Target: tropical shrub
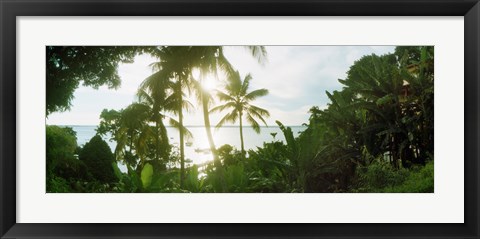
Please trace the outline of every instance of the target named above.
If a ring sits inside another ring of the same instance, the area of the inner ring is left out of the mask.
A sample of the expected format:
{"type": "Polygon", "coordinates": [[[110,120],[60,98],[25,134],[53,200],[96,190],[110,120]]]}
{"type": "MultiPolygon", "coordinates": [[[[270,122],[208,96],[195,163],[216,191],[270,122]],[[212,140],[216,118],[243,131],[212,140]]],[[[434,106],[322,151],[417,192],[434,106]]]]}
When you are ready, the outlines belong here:
{"type": "Polygon", "coordinates": [[[186,191],[195,193],[202,192],[204,189],[204,179],[199,177],[199,172],[198,167],[197,165],[193,165],[193,166],[187,169],[187,171],[183,187],[186,191]]]}
{"type": "Polygon", "coordinates": [[[76,137],[75,133],[71,129],[71,128],[55,126],[46,126],[46,156],[47,172],[52,172],[59,162],[70,159],[74,159],[75,150],[77,149],[76,137]]]}
{"type": "Polygon", "coordinates": [[[389,163],[376,161],[368,166],[357,169],[357,184],[350,190],[353,192],[376,192],[399,193],[430,193],[434,192],[434,172],[433,161],[429,161],[425,166],[419,166],[409,169],[402,168],[398,169],[393,168],[389,163]]]}
{"type": "Polygon", "coordinates": [[[76,158],[65,158],[65,159],[58,162],[57,162],[56,166],[54,170],[55,175],[71,181],[80,180],[89,180],[91,179],[91,175],[86,166],[84,162],[76,158]]]}
{"type": "Polygon", "coordinates": [[[246,169],[249,173],[251,182],[250,187],[251,191],[256,192],[288,192],[292,190],[296,179],[291,161],[287,145],[279,141],[268,143],[264,143],[262,147],[258,147],[257,150],[250,150],[248,159],[246,162],[246,169]]]}
{"type": "Polygon", "coordinates": [[[383,192],[392,193],[434,193],[434,165],[433,161],[429,161],[426,165],[422,167],[422,166],[415,168],[411,170],[408,176],[402,184],[384,188],[383,192]]]}
{"type": "Polygon", "coordinates": [[[363,167],[359,167],[356,172],[357,173],[358,181],[357,190],[360,192],[381,192],[384,188],[389,187],[394,187],[401,184],[405,181],[408,176],[409,171],[403,168],[399,169],[395,169],[390,163],[382,160],[372,162],[370,165],[363,167]]]}
{"type": "Polygon", "coordinates": [[[55,126],[46,126],[46,188],[47,192],[71,192],[71,182],[88,179],[89,177],[85,164],[77,159],[76,154],[78,149],[76,139],[76,135],[72,128],[55,126]]]}
{"type": "Polygon", "coordinates": [[[72,191],[72,190],[68,181],[61,177],[55,176],[56,175],[51,175],[51,176],[47,178],[46,192],[51,193],[67,193],[72,191]]]}
{"type": "Polygon", "coordinates": [[[105,183],[112,183],[118,181],[111,163],[115,162],[115,158],[108,145],[99,135],[95,135],[89,142],[87,142],[80,153],[79,158],[82,162],[84,162],[88,170],[92,175],[94,179],[100,182],[105,183]]]}

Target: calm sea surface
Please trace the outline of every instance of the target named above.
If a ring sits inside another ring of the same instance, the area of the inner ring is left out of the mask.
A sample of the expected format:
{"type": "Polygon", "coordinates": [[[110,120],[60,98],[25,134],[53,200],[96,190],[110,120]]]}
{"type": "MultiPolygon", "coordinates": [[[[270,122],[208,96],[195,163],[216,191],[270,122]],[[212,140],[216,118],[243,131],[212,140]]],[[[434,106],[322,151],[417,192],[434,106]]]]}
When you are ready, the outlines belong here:
{"type": "MultiPolygon", "coordinates": [[[[201,126],[187,126],[187,127],[193,135],[193,139],[189,140],[186,140],[185,153],[186,159],[190,159],[195,164],[201,164],[206,162],[212,160],[212,156],[208,151],[209,146],[205,128],[201,126]]],[[[272,142],[275,138],[271,135],[276,133],[275,140],[285,141],[283,134],[278,126],[271,126],[267,127],[261,127],[261,131],[259,135],[250,127],[244,127],[243,129],[245,149],[256,149],[257,146],[262,147],[264,142],[272,142]]],[[[228,127],[223,127],[217,130],[216,129],[212,129],[215,144],[217,148],[225,144],[229,144],[240,150],[240,144],[239,127],[233,126],[228,127]]],[[[95,130],[97,126],[68,126],[73,128],[73,130],[77,132],[77,141],[78,145],[83,145],[91,139],[96,134],[95,130]]],[[[167,127],[168,136],[171,144],[178,146],[179,144],[179,134],[178,130],[172,127],[167,127]]],[[[295,137],[299,135],[299,133],[305,130],[306,126],[289,126],[291,127],[295,137]]],[[[109,137],[103,137],[109,145],[113,152],[116,146],[115,141],[108,141],[109,137]]]]}

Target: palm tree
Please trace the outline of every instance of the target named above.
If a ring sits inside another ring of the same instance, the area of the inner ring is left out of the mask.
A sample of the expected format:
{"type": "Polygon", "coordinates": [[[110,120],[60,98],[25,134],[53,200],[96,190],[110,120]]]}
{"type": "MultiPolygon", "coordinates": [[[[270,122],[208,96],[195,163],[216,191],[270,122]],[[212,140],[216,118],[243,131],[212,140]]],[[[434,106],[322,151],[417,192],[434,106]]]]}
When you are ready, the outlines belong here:
{"type": "MultiPolygon", "coordinates": [[[[192,138],[192,133],[184,127],[182,122],[176,120],[172,117],[167,115],[166,112],[171,112],[177,115],[179,106],[182,110],[184,108],[188,110],[194,106],[188,101],[177,95],[184,93],[175,89],[178,83],[172,82],[170,85],[171,89],[166,88],[165,90],[169,92],[163,100],[163,98],[157,99],[155,97],[155,92],[147,91],[148,89],[144,89],[140,88],[137,93],[140,102],[150,107],[149,110],[151,116],[150,121],[156,123],[156,158],[158,161],[160,157],[167,161],[169,154],[169,149],[167,132],[163,120],[167,118],[169,119],[169,124],[178,130],[179,129],[181,142],[184,137],[192,138]]],[[[182,167],[184,164],[184,160],[182,157],[181,161],[182,167]]]]}
{"type": "MultiPolygon", "coordinates": [[[[176,79],[178,85],[176,89],[181,91],[186,87],[196,86],[197,95],[202,105],[203,112],[206,131],[211,151],[214,158],[214,163],[220,174],[221,164],[218,157],[213,139],[208,111],[208,107],[211,98],[208,92],[201,87],[203,80],[208,73],[217,75],[220,69],[228,75],[235,71],[223,53],[223,46],[170,46],[159,48],[152,54],[160,59],[160,62],[154,64],[160,69],[163,69],[165,74],[176,79]],[[199,79],[192,80],[192,75],[191,73],[194,68],[200,69],[201,73],[199,79]]],[[[265,62],[266,52],[264,46],[246,46],[252,56],[254,56],[261,63],[265,62]]],[[[180,147],[182,162],[184,157],[183,135],[182,129],[180,135],[180,147]]],[[[178,108],[177,112],[179,116],[180,125],[183,125],[183,116],[182,109],[178,108]]],[[[182,102],[182,94],[178,94],[180,98],[179,102],[182,102]]]]}
{"type": "Polygon", "coordinates": [[[171,95],[168,97],[172,99],[172,105],[171,107],[174,114],[178,115],[178,122],[172,120],[169,122],[179,130],[180,148],[180,165],[181,169],[180,182],[180,186],[183,187],[185,179],[185,142],[184,144],[185,137],[192,138],[191,132],[184,126],[183,121],[183,110],[185,109],[187,112],[194,108],[192,104],[187,100],[183,91],[183,88],[188,87],[188,83],[183,76],[178,76],[173,86],[171,95]]]}
{"type": "MultiPolygon", "coordinates": [[[[178,124],[180,143],[180,162],[181,168],[180,185],[182,188],[185,177],[185,168],[184,137],[187,132],[191,138],[191,133],[183,126],[183,109],[189,109],[193,108],[189,102],[185,99],[184,88],[191,92],[190,70],[191,70],[189,62],[188,53],[190,47],[182,46],[171,46],[157,49],[155,52],[155,56],[159,58],[159,62],[151,64],[158,70],[158,73],[161,78],[151,79],[153,81],[160,81],[165,80],[171,83],[168,87],[172,92],[169,98],[172,102],[167,106],[168,110],[173,112],[178,115],[178,124]]],[[[163,91],[167,90],[167,87],[163,88],[156,88],[155,91],[163,91]]]]}
{"type": "MultiPolygon", "coordinates": [[[[223,70],[228,76],[234,72],[232,66],[225,56],[223,46],[194,46],[191,47],[189,56],[191,61],[191,67],[199,68],[201,72],[199,82],[201,86],[205,77],[208,73],[213,73],[218,80],[218,71],[223,70]]],[[[214,164],[221,182],[224,191],[228,190],[226,184],[222,169],[222,165],[218,156],[211,131],[211,127],[208,110],[208,106],[211,98],[208,92],[201,87],[197,87],[199,94],[202,107],[206,132],[211,151],[214,158],[214,164]]],[[[250,53],[253,57],[257,58],[258,62],[262,64],[266,59],[266,49],[262,46],[246,46],[245,48],[250,51],[250,53]]]]}
{"type": "Polygon", "coordinates": [[[269,117],[270,115],[268,111],[257,106],[250,104],[250,102],[260,97],[268,95],[268,89],[260,89],[248,92],[249,87],[252,76],[248,73],[242,81],[242,80],[238,71],[237,71],[229,77],[226,87],[226,93],[217,90],[217,95],[220,100],[226,102],[222,105],[217,106],[210,110],[210,113],[223,111],[227,109],[232,110],[222,118],[216,126],[217,129],[227,123],[234,123],[239,119],[240,131],[241,149],[242,155],[245,155],[243,132],[243,117],[245,116],[246,121],[251,125],[256,133],[260,133],[260,128],[259,123],[254,119],[256,118],[260,119],[265,125],[267,125],[263,117],[269,117]]]}
{"type": "Polygon", "coordinates": [[[147,153],[147,143],[152,137],[153,132],[148,124],[150,117],[150,111],[147,105],[140,103],[133,103],[123,110],[122,109],[119,124],[119,128],[115,136],[117,143],[116,150],[115,148],[116,155],[122,156],[127,165],[136,166],[137,162],[134,156],[135,154],[141,159],[140,164],[143,164],[147,153]],[[129,151],[125,151],[127,147],[129,151]]]}
{"type": "MultiPolygon", "coordinates": [[[[188,62],[188,66],[190,70],[190,77],[192,69],[196,68],[200,70],[200,75],[195,84],[197,85],[196,89],[199,100],[202,106],[204,122],[207,136],[210,147],[210,149],[214,159],[213,161],[222,185],[224,191],[228,190],[227,189],[222,170],[222,165],[218,156],[211,131],[211,127],[208,110],[211,97],[209,93],[202,86],[205,76],[210,73],[216,76],[218,75],[219,70],[222,70],[228,75],[234,72],[230,63],[224,55],[224,46],[191,46],[188,50],[187,56],[188,62]]],[[[250,52],[252,56],[256,57],[259,62],[263,63],[266,57],[266,49],[262,46],[245,46],[250,52]]]]}
{"type": "Polygon", "coordinates": [[[151,107],[150,111],[151,113],[151,121],[155,122],[156,137],[155,141],[156,149],[156,159],[160,161],[160,157],[164,158],[168,157],[168,151],[164,150],[163,154],[161,145],[165,145],[165,143],[168,143],[168,139],[166,129],[163,123],[165,116],[160,113],[164,111],[171,109],[166,107],[172,104],[168,100],[167,96],[168,92],[166,91],[173,85],[169,78],[169,73],[162,71],[158,71],[153,74],[145,79],[141,84],[137,93],[139,101],[151,107]]]}
{"type": "MultiPolygon", "coordinates": [[[[218,80],[218,73],[221,69],[228,77],[235,73],[232,66],[224,54],[224,46],[193,46],[190,51],[190,55],[192,62],[192,66],[199,68],[201,72],[199,82],[201,86],[205,77],[209,73],[213,73],[218,80]]],[[[204,117],[205,127],[211,151],[214,157],[214,163],[217,162],[215,167],[221,167],[221,165],[216,150],[211,131],[211,127],[208,110],[208,105],[210,102],[209,92],[202,88],[200,88],[200,95],[204,117]]],[[[245,46],[246,49],[249,50],[251,55],[257,59],[261,65],[265,62],[267,53],[264,46],[245,46]]]]}

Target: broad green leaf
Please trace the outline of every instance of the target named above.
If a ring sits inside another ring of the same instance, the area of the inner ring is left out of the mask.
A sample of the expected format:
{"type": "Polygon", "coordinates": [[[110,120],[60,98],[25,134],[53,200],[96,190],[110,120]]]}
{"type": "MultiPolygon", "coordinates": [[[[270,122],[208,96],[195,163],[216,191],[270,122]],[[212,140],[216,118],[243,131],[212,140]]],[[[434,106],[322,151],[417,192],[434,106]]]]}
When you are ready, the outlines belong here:
{"type": "Polygon", "coordinates": [[[128,169],[128,174],[130,178],[130,179],[134,184],[137,190],[142,188],[142,182],[136,171],[134,171],[131,167],[127,165],[128,169]]]}
{"type": "Polygon", "coordinates": [[[153,173],[153,167],[148,162],[143,168],[141,174],[141,179],[144,190],[145,189],[149,187],[151,185],[153,173]]]}
{"type": "Polygon", "coordinates": [[[392,94],[388,94],[380,98],[376,101],[376,103],[378,106],[383,105],[389,103],[391,103],[394,99],[393,95],[392,94]]]}
{"type": "Polygon", "coordinates": [[[114,171],[114,173],[119,181],[120,179],[121,181],[122,176],[122,172],[120,171],[116,162],[112,162],[112,167],[114,171]]]}

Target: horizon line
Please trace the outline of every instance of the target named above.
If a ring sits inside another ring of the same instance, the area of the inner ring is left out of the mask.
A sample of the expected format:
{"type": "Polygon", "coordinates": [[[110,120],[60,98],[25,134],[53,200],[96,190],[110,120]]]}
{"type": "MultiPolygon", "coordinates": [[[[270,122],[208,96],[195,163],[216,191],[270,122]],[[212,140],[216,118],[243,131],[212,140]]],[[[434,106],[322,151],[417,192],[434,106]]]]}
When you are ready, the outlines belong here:
{"type": "MultiPolygon", "coordinates": [[[[60,126],[73,126],[80,127],[93,126],[97,126],[99,125],[91,124],[92,125],[88,124],[51,124],[49,125],[60,126]]],[[[203,125],[186,125],[183,127],[206,127],[203,125]]],[[[308,126],[302,124],[300,125],[286,125],[284,126],[302,127],[306,127],[308,126]]],[[[232,127],[239,127],[239,125],[226,125],[219,128],[232,127]]],[[[277,125],[262,125],[264,126],[259,126],[262,127],[280,127],[277,125]]],[[[175,126],[164,126],[167,127],[172,128],[175,126]]],[[[215,129],[216,128],[215,126],[211,127],[211,128],[215,129]]],[[[254,127],[252,126],[242,126],[245,127],[254,127]]],[[[48,125],[50,124],[45,124],[48,125]]]]}

